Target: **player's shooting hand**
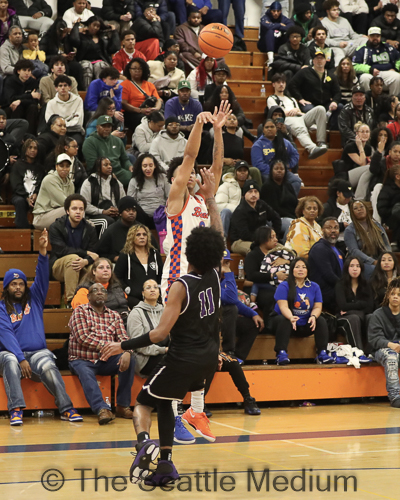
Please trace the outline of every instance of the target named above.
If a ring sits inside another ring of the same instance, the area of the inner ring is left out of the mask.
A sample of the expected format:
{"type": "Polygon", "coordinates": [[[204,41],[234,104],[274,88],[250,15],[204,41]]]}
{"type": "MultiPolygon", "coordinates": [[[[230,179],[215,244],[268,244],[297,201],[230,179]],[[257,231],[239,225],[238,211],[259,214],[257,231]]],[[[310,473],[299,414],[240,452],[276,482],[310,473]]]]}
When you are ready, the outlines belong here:
{"type": "Polygon", "coordinates": [[[31,378],[32,372],[31,368],[27,360],[26,361],[25,359],[20,362],[21,373],[23,378],[31,378]]]}
{"type": "Polygon", "coordinates": [[[214,121],[214,116],[209,112],[202,112],[201,114],[200,112],[196,119],[198,123],[204,124],[209,123],[213,123],[214,121]]]}
{"type": "Polygon", "coordinates": [[[225,124],[227,118],[232,112],[232,110],[230,110],[230,105],[229,101],[225,100],[221,102],[219,109],[218,110],[215,106],[213,127],[216,128],[222,128],[225,124]]]}
{"type": "Polygon", "coordinates": [[[196,181],[200,188],[199,193],[203,195],[206,200],[214,197],[215,189],[215,177],[213,173],[208,169],[201,169],[200,172],[203,181],[202,185],[198,179],[196,181]]]}
{"type": "Polygon", "coordinates": [[[101,349],[101,355],[100,360],[102,361],[106,361],[112,356],[123,353],[124,352],[121,347],[121,343],[117,342],[112,342],[105,344],[101,349]]]}

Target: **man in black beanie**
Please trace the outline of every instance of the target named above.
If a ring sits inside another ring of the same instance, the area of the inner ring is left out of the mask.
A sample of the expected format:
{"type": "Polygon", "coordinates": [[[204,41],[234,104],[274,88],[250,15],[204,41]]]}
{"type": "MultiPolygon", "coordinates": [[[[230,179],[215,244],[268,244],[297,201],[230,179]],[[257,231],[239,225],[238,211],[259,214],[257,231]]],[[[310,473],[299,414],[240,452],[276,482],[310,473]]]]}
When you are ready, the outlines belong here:
{"type": "Polygon", "coordinates": [[[297,26],[300,26],[304,31],[305,35],[302,40],[302,43],[308,44],[307,43],[312,40],[312,32],[313,28],[321,24],[316,14],[312,12],[312,8],[309,2],[304,1],[304,2],[295,3],[294,8],[295,15],[293,16],[293,20],[297,26]]]}

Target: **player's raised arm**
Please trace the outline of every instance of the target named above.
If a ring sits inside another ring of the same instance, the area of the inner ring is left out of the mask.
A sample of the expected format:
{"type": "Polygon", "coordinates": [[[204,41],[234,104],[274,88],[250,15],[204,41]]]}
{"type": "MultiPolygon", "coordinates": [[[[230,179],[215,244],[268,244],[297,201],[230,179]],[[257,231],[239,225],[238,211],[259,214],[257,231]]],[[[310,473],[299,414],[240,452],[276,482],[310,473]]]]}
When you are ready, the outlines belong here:
{"type": "Polygon", "coordinates": [[[224,239],[224,232],[222,222],[218,208],[216,203],[214,194],[215,192],[215,175],[211,172],[211,168],[209,169],[201,169],[202,183],[198,182],[200,188],[198,192],[203,195],[205,200],[210,218],[211,226],[213,226],[222,236],[224,239]]]}
{"type": "Polygon", "coordinates": [[[213,126],[214,132],[213,160],[210,171],[214,174],[215,178],[215,195],[219,186],[222,173],[224,153],[224,147],[222,133],[222,128],[225,124],[227,118],[232,112],[229,101],[225,101],[227,100],[221,102],[219,109],[215,108],[213,126]]]}
{"type": "Polygon", "coordinates": [[[203,112],[198,115],[194,126],[190,134],[186,145],[182,164],[177,167],[173,175],[173,180],[168,198],[168,212],[171,214],[179,213],[183,206],[183,201],[185,197],[186,189],[195,164],[196,159],[200,148],[203,126],[206,123],[213,123],[215,116],[208,112],[203,112]]]}

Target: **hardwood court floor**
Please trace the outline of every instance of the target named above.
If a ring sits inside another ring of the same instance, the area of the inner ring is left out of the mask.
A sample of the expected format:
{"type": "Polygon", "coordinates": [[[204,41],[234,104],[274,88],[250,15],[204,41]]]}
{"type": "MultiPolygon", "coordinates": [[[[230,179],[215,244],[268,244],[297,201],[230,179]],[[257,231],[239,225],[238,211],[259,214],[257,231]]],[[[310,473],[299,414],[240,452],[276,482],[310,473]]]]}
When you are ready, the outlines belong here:
{"type": "MultiPolygon", "coordinates": [[[[217,437],[216,443],[209,443],[200,437],[194,445],[177,445],[174,449],[173,458],[179,472],[184,476],[172,491],[144,491],[127,481],[134,438],[133,426],[130,421],[118,419],[109,425],[100,427],[95,416],[85,415],[84,423],[74,424],[54,419],[25,418],[23,428],[11,428],[7,419],[0,419],[0,498],[10,500],[25,498],[32,500],[47,499],[58,500],[147,498],[214,499],[325,499],[400,499],[400,410],[390,408],[388,403],[262,409],[261,417],[246,416],[240,409],[216,410],[211,420],[211,427],[217,437]],[[335,476],[346,476],[348,492],[344,492],[344,481],[336,479],[335,493],[335,476]],[[65,481],[62,486],[58,479],[56,470],[62,473],[65,481]],[[326,488],[330,480],[330,493],[318,491],[326,488]],[[47,477],[46,490],[40,482],[47,477]],[[96,492],[96,475],[107,477],[98,479],[96,492]],[[354,492],[354,477],[358,490],[354,492]]],[[[156,423],[154,419],[152,431],[152,438],[158,438],[156,423]]]]}

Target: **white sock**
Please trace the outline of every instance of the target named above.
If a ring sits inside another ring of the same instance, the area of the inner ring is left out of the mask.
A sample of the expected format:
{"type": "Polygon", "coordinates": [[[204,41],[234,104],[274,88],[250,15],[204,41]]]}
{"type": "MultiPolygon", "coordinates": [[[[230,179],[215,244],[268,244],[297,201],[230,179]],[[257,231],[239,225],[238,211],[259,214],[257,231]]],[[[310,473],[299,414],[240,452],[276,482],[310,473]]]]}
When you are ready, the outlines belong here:
{"type": "Polygon", "coordinates": [[[267,53],[268,57],[268,63],[272,63],[274,60],[274,53],[275,52],[271,51],[267,53]]]}
{"type": "Polygon", "coordinates": [[[204,390],[199,390],[201,391],[195,391],[191,393],[191,406],[192,410],[196,413],[203,413],[204,409],[204,390]]]}
{"type": "Polygon", "coordinates": [[[177,417],[178,415],[178,408],[177,410],[178,404],[178,400],[173,400],[171,404],[172,404],[172,408],[174,415],[174,417],[177,417]]]}

